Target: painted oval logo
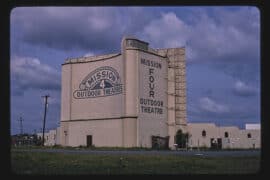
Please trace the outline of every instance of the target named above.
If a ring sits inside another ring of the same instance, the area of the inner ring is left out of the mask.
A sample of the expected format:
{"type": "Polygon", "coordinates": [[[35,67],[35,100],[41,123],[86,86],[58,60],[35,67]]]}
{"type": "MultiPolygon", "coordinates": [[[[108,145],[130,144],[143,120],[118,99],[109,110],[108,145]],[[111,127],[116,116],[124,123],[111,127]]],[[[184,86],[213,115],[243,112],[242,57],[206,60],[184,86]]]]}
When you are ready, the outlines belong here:
{"type": "Polygon", "coordinates": [[[113,68],[108,66],[106,66],[98,68],[87,75],[80,84],[79,86],[79,90],[74,91],[73,96],[77,99],[89,98],[98,97],[109,96],[118,94],[122,93],[122,86],[120,77],[118,72],[113,68]]]}

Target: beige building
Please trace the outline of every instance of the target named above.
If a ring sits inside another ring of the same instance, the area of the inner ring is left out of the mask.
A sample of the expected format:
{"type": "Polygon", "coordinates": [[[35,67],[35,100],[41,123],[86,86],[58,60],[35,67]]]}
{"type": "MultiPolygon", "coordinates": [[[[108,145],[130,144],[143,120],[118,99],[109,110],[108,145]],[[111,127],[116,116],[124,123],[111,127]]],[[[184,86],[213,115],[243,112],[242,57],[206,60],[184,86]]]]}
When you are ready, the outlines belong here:
{"type": "Polygon", "coordinates": [[[218,127],[212,123],[187,123],[186,112],[186,75],[185,48],[177,48],[155,49],[150,48],[148,43],[132,37],[126,37],[122,39],[121,48],[121,53],[96,56],[67,59],[62,66],[61,118],[59,134],[57,131],[60,140],[60,144],[64,146],[93,146],[100,147],[104,146],[117,147],[145,147],[166,146],[172,149],[175,149],[175,136],[180,129],[183,132],[191,135],[186,143],[185,147],[249,148],[260,148],[260,130],[258,125],[248,124],[243,131],[234,126],[228,127],[218,127]]]}
{"type": "Polygon", "coordinates": [[[186,95],[185,62],[185,48],[154,49],[150,48],[148,43],[131,37],[127,37],[122,39],[121,48],[121,53],[97,56],[68,59],[62,65],[61,123],[60,141],[61,145],[68,146],[88,146],[93,145],[98,147],[102,146],[125,147],[151,147],[160,142],[170,147],[174,147],[174,136],[180,128],[183,132],[187,132],[186,113],[186,95]]]}
{"type": "MultiPolygon", "coordinates": [[[[44,143],[45,146],[49,146],[60,145],[60,127],[57,127],[59,128],[53,130],[49,130],[49,132],[44,133],[44,143]]],[[[38,138],[41,138],[42,140],[43,134],[43,133],[37,133],[38,138]]]]}
{"type": "Polygon", "coordinates": [[[201,148],[205,147],[210,148],[219,148],[226,149],[233,148],[233,149],[237,148],[242,149],[257,148],[261,148],[261,137],[260,128],[260,124],[246,124],[246,129],[240,129],[235,126],[222,127],[217,126],[213,123],[188,123],[188,131],[191,136],[189,137],[188,146],[190,148],[197,147],[201,148]]]}

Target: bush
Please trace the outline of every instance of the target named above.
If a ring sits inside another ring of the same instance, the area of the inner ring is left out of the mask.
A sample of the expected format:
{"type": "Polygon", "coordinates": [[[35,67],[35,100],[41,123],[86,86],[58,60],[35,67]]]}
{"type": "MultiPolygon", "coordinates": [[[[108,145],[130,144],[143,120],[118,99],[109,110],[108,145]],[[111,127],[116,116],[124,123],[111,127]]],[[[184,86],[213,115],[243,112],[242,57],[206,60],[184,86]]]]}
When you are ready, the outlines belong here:
{"type": "Polygon", "coordinates": [[[186,148],[187,146],[188,140],[190,136],[191,135],[187,133],[183,133],[181,129],[179,131],[178,129],[176,136],[175,136],[177,147],[178,148],[186,148]]]}

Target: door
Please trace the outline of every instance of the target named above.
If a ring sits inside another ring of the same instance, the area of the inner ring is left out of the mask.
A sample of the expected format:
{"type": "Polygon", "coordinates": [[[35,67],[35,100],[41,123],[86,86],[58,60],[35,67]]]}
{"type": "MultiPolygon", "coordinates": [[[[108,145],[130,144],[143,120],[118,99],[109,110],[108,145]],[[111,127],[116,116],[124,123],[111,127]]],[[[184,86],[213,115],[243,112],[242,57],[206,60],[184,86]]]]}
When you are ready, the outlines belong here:
{"type": "Polygon", "coordinates": [[[152,136],[152,148],[155,149],[168,149],[169,147],[169,136],[165,137],[156,136],[152,136]]]}
{"type": "Polygon", "coordinates": [[[217,140],[217,147],[218,149],[222,149],[222,140],[223,139],[219,138],[217,140]]]}
{"type": "Polygon", "coordinates": [[[92,135],[87,135],[87,147],[93,146],[92,145],[92,135]]]}

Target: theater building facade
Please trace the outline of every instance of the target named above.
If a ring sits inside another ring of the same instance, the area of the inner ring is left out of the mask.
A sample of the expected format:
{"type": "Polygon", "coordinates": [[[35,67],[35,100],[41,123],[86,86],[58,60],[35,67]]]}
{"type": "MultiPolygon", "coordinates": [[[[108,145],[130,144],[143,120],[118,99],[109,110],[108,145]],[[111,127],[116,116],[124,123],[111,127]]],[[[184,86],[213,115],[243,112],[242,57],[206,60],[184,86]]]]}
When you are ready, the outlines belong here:
{"type": "Polygon", "coordinates": [[[132,37],[126,37],[122,39],[120,53],[68,59],[62,65],[61,115],[60,128],[60,144],[64,146],[93,146],[100,147],[104,146],[117,147],[151,147],[164,142],[166,147],[173,147],[175,142],[174,138],[176,133],[180,128],[183,132],[187,132],[186,109],[186,93],[185,48],[152,49],[148,43],[132,37]]]}

